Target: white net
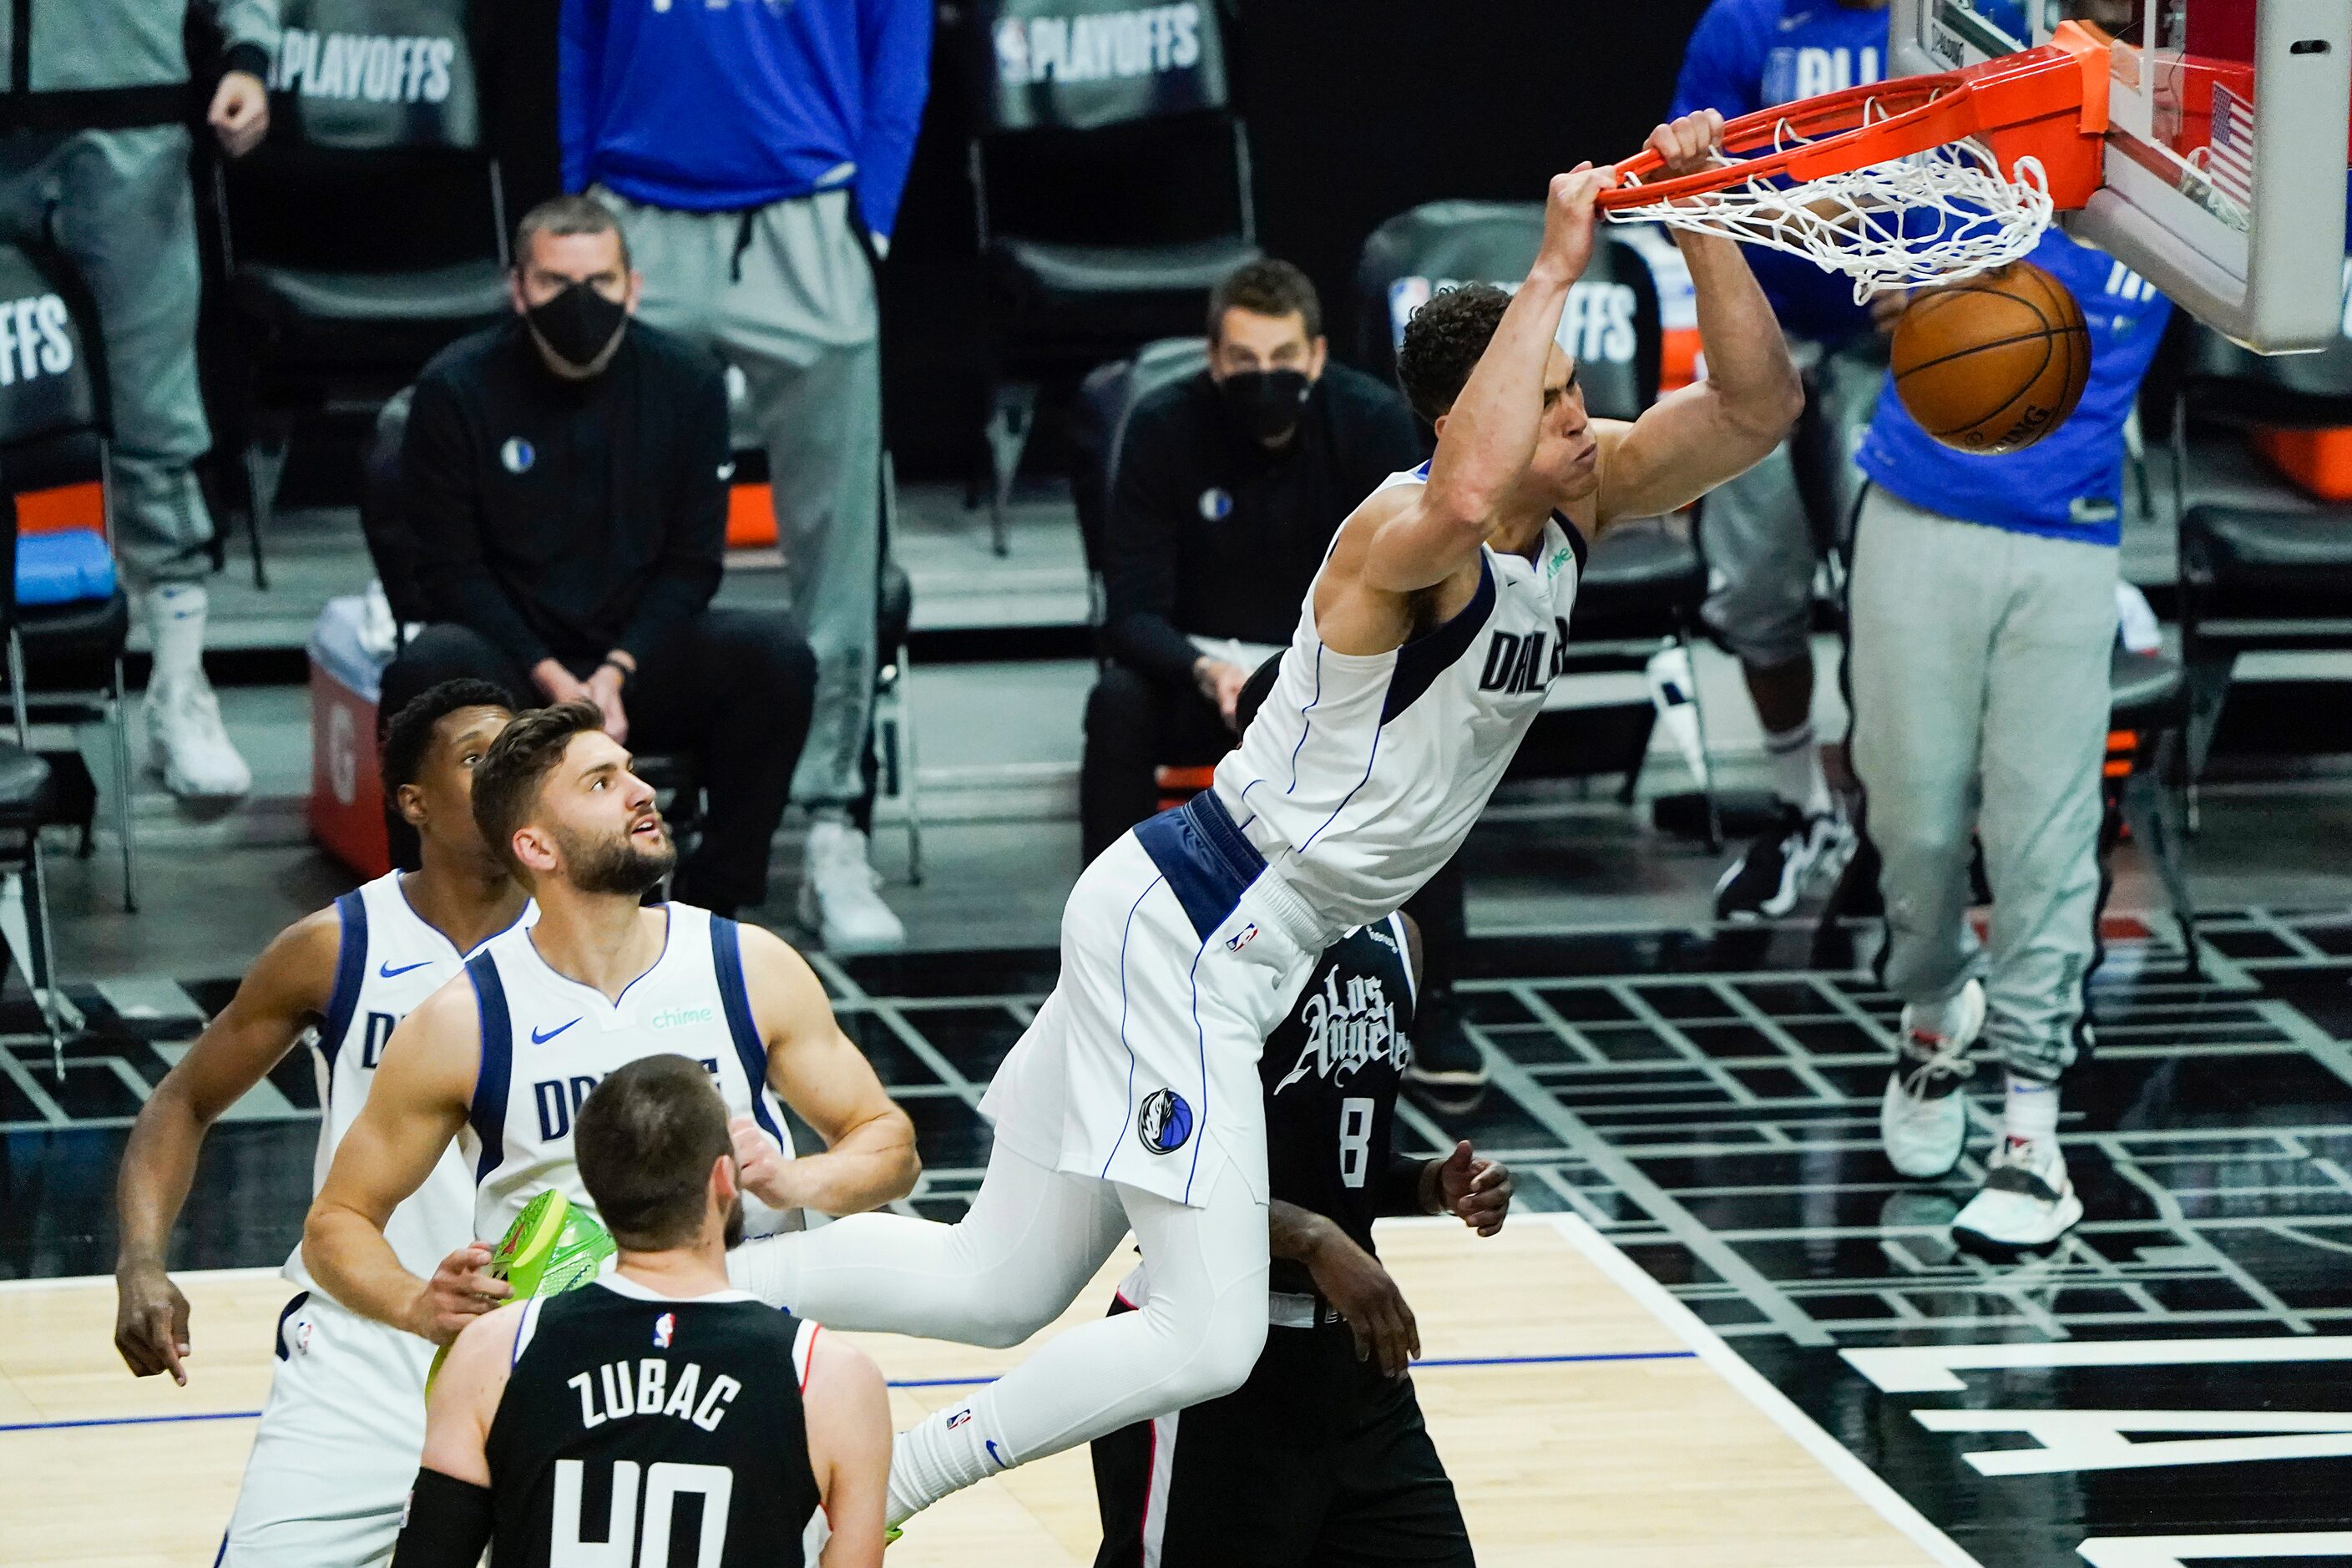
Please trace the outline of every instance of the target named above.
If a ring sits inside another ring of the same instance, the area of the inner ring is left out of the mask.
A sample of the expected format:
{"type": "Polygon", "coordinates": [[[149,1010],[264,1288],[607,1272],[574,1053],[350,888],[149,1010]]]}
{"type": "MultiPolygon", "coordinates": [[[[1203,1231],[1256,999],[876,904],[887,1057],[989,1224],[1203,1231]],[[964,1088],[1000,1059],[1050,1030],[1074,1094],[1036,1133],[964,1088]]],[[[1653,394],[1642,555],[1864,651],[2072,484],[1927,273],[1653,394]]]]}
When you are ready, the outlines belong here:
{"type": "Polygon", "coordinates": [[[2032,157],[2019,159],[2014,180],[2004,175],[1992,153],[1975,140],[1962,140],[1900,159],[1798,183],[1760,178],[1701,195],[1609,210],[1612,222],[1657,224],[1781,250],[1852,278],[1857,302],[1883,290],[1949,282],[2004,267],[2032,251],[2054,215],[2044,170],[2032,157]]]}

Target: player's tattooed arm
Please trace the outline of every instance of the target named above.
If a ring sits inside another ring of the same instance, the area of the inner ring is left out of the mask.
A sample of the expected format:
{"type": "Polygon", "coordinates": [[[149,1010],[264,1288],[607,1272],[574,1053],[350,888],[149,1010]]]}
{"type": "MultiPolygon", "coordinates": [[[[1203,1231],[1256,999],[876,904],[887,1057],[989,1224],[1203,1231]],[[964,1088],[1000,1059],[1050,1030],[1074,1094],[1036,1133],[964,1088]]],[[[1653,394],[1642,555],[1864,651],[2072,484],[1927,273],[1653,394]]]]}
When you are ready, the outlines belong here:
{"type": "Polygon", "coordinates": [[[884,1379],[871,1358],[839,1336],[819,1331],[813,1345],[803,1405],[811,1467],[816,1476],[831,1534],[821,1558],[822,1568],[878,1568],[882,1564],[893,1434],[884,1379]]]}
{"type": "Polygon", "coordinates": [[[340,950],[341,920],[332,908],[308,916],[281,932],[259,956],[230,1002],[152,1093],[132,1128],[117,1180],[118,1231],[116,1347],[133,1373],[144,1377],[166,1371],[184,1386],[190,1345],[189,1305],[166,1271],[166,1247],[188,1192],[205,1138],[214,1121],[297,1046],[305,1028],[326,1013],[340,950]]]}
{"type": "Polygon", "coordinates": [[[768,1085],[825,1142],[825,1151],[786,1161],[771,1157],[745,1173],[751,1192],[774,1208],[804,1207],[837,1216],[874,1209],[911,1191],[920,1170],[911,1122],[891,1100],[864,1055],[841,1029],[821,984],[803,957],[772,933],[749,923],[738,928],[751,1012],[768,1047],[768,1085]]]}
{"type": "Polygon", "coordinates": [[[394,1029],[360,1115],[344,1136],[304,1226],[303,1259],[322,1289],[352,1310],[433,1341],[449,1344],[472,1319],[495,1308],[511,1289],[484,1271],[491,1250],[478,1241],[443,1259],[431,1280],[420,1280],[402,1266],[383,1231],[394,1209],[419,1188],[466,1121],[481,1047],[477,1002],[470,981],[462,973],[438,989],[394,1029]]]}
{"type": "MultiPolygon", "coordinates": [[[[1706,378],[1662,399],[1630,425],[1595,421],[1601,482],[1595,511],[1599,523],[1671,513],[1759,462],[1784,438],[1802,410],[1804,395],[1778,320],[1737,244],[1720,238],[1680,234],[1676,237],[1694,281],[1706,378]]],[[[1665,156],[1669,175],[1709,166],[1721,133],[1721,117],[1709,110],[1655,129],[1647,144],[1665,156]]]]}
{"type": "Polygon", "coordinates": [[[1276,1199],[1269,1205],[1269,1250],[1273,1257],[1303,1263],[1318,1290],[1350,1325],[1359,1360],[1376,1360],[1385,1375],[1401,1376],[1421,1352],[1416,1321],[1400,1289],[1383,1266],[1328,1217],[1276,1199]]]}

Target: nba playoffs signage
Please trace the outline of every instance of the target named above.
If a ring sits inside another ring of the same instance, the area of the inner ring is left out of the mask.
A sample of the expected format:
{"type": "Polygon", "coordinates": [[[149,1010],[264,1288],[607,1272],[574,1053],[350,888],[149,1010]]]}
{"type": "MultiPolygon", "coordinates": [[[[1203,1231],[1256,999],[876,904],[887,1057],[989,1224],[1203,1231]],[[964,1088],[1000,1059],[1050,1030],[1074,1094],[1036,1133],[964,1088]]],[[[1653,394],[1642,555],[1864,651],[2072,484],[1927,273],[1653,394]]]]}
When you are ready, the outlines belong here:
{"type": "Polygon", "coordinates": [[[464,6],[456,0],[290,0],[283,8],[283,37],[269,75],[274,111],[289,116],[303,141],[316,145],[362,150],[394,145],[474,146],[482,135],[471,52],[465,30],[464,6]]]}
{"type": "MultiPolygon", "coordinates": [[[[1639,346],[1636,321],[1641,298],[1630,284],[1590,278],[1574,284],[1563,311],[1556,340],[1564,351],[1581,363],[1601,363],[1633,364],[1639,346]]],[[[1521,279],[1431,279],[1412,275],[1391,281],[1388,296],[1392,345],[1401,346],[1407,321],[1436,292],[1470,281],[1492,281],[1507,291],[1516,291],[1521,279]]]]}
{"type": "Polygon", "coordinates": [[[99,402],[94,364],[58,281],[26,252],[13,247],[0,247],[0,443],[10,443],[99,424],[99,402]]]}
{"type": "Polygon", "coordinates": [[[1008,131],[1045,128],[1087,129],[1144,118],[1223,107],[1228,90],[1213,0],[1178,0],[1169,5],[1137,5],[1129,0],[984,0],[974,11],[989,39],[988,79],[979,85],[995,129],[1008,131]]]}

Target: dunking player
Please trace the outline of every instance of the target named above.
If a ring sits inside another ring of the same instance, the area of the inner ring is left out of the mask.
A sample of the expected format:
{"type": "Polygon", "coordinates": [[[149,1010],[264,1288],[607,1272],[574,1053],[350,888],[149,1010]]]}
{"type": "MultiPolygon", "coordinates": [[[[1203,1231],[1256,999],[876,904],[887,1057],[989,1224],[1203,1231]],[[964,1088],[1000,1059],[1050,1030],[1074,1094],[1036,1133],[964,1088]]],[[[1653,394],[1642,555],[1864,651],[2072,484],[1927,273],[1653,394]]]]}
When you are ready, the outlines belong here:
{"type": "MultiPolygon", "coordinates": [[[[1061,980],[988,1090],[997,1138],[981,1192],[955,1226],[870,1215],[745,1249],[738,1275],[762,1297],[829,1323],[992,1343],[1015,1343],[1064,1309],[1131,1226],[1151,1278],[1146,1307],[1063,1332],[1003,1379],[898,1436],[891,1484],[894,1521],[996,1470],[1233,1391],[1255,1365],[1265,1337],[1267,1168],[1257,1058],[1338,933],[1385,919],[1461,846],[1554,679],[1587,537],[1613,521],[1672,510],[1762,457],[1790,427],[1801,394],[1776,321],[1733,244],[1685,236],[1710,375],[1627,425],[1591,420],[1555,337],[1565,301],[1594,247],[1595,199],[1614,175],[1585,167],[1553,180],[1538,258],[1516,295],[1478,286],[1438,295],[1409,322],[1399,362],[1405,392],[1439,434],[1433,463],[1385,483],[1343,523],[1308,595],[1272,698],[1200,797],[1133,830],[1087,868],[1064,913],[1061,980]]],[[[1704,166],[1721,132],[1711,112],[1657,128],[1650,142],[1680,171],[1704,166]]]]}
{"type": "Polygon", "coordinates": [[[465,1329],[434,1387],[422,1465],[393,1568],[475,1568],[488,1545],[499,1568],[540,1568],[584,1563],[697,1563],[702,1568],[877,1567],[882,1561],[890,1426],[884,1381],[863,1352],[730,1288],[723,1257],[743,1228],[742,1177],[730,1145],[727,1110],[698,1063],[662,1053],[632,1060],[605,1077],[578,1110],[575,1138],[580,1175],[620,1249],[614,1271],[579,1289],[509,1305],[465,1329]]]}
{"type": "Polygon", "coordinates": [[[544,1188],[593,1208],[573,1161],[572,1125],[579,1106],[603,1076],[643,1056],[676,1052],[701,1063],[734,1116],[751,1191],[752,1228],[772,1231],[799,1207],[847,1215],[905,1194],[918,1173],[911,1126],[838,1026],[818,981],[800,956],[772,933],[680,903],[641,905],[677,859],[652,789],[629,770],[630,755],[604,732],[596,705],[583,700],[524,713],[512,721],[478,768],[472,804],[484,840],[502,853],[540,901],[539,923],[493,941],[394,1032],[368,1105],[344,1138],[308,1219],[302,1254],[319,1282],[353,1310],[444,1344],[509,1290],[479,1268],[443,1267],[428,1282],[405,1265],[385,1237],[384,1223],[457,1142],[474,1181],[474,1236],[493,1239],[544,1188]],[[821,1134],[827,1152],[788,1159],[778,1099],[821,1134]]]}
{"type": "MultiPolygon", "coordinates": [[[[1248,1380],[1232,1394],[1097,1438],[1092,1455],[1104,1538],[1095,1568],[1176,1568],[1186,1563],[1282,1568],[1336,1562],[1465,1568],[1473,1560],[1466,1527],[1405,1372],[1419,1348],[1412,1311],[1375,1254],[1371,1226],[1376,1215],[1453,1212],[1484,1236],[1500,1229],[1511,1198],[1508,1172],[1461,1144],[1444,1159],[1420,1160],[1396,1152],[1394,1107],[1420,994],[1420,933],[1402,914],[1349,933],[1324,953],[1295,1006],[1268,1039],[1258,1068],[1265,1098],[1273,1258],[1267,1343],[1248,1380]]],[[[1118,1312],[1138,1310],[1148,1300],[1148,1270],[1138,1269],[1121,1288],[1118,1312]]],[[[1238,710],[1251,713],[1272,686],[1272,660],[1244,689],[1238,710]]]]}
{"type": "MultiPolygon", "coordinates": [[[[135,1122],[119,1177],[118,1350],[139,1376],[167,1370],[184,1384],[189,1305],[165,1272],[164,1255],[210,1125],[307,1037],[314,1052],[322,1112],[314,1182],[368,1097],[385,1040],[400,1018],[460,970],[465,952],[526,917],[526,891],[480,838],[468,804],[473,770],[509,719],[505,694],[479,681],[456,680],[423,691],[391,720],[383,748],[383,782],[422,843],[421,870],[377,879],[285,930],[258,958],[231,1001],[161,1083],[135,1122]]],[[[391,1551],[421,1440],[428,1343],[350,1312],[312,1285],[297,1251],[285,1271],[302,1289],[279,1316],[276,1372],[223,1550],[226,1564],[323,1568],[381,1563],[391,1551]]],[[[404,1267],[426,1273],[472,1238],[469,1174],[452,1154],[388,1218],[386,1241],[404,1267]]]]}

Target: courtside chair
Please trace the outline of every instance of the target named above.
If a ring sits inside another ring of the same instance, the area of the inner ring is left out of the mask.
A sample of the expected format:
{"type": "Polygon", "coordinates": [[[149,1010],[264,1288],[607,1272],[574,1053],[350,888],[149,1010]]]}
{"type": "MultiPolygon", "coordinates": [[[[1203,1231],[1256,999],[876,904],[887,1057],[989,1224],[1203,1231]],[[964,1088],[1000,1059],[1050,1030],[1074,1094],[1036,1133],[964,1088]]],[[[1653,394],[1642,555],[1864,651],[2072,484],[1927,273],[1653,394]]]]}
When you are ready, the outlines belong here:
{"type": "Polygon", "coordinates": [[[1131,0],[973,0],[950,38],[970,107],[969,170],[985,281],[986,402],[984,429],[993,548],[1007,552],[1005,507],[1034,426],[1041,382],[1077,376],[1150,341],[1200,331],[1210,290],[1239,264],[1259,258],[1247,135],[1234,102],[1218,0],[1150,14],[1164,25],[1150,36],[1154,69],[1133,75],[1067,69],[1067,52],[1132,21],[1131,0]],[[1177,10],[1192,14],[1192,25],[1177,26],[1177,10]]]}
{"type": "MultiPolygon", "coordinates": [[[[20,744],[33,721],[104,726],[112,764],[112,812],[121,863],[123,908],[137,910],[132,793],[124,666],[131,619],[127,596],[111,569],[112,519],[107,468],[110,409],[98,312],[69,263],[47,247],[0,245],[0,299],[27,304],[41,328],[28,356],[21,341],[0,388],[0,489],[6,499],[13,562],[16,528],[39,535],[24,565],[41,583],[20,596],[16,567],[10,567],[6,651],[8,687],[20,744]]],[[[89,854],[99,792],[78,747],[51,752],[45,808],[81,827],[81,853],[89,854]]]]}
{"type": "Polygon", "coordinates": [[[478,44],[489,13],[463,0],[279,0],[284,37],[271,71],[270,134],[255,153],[215,167],[222,260],[245,373],[237,394],[256,585],[268,585],[264,541],[296,424],[324,416],[370,416],[441,347],[506,315],[507,221],[499,163],[490,145],[482,92],[488,67],[478,44]],[[350,44],[372,37],[397,39],[410,48],[388,79],[350,44]]]}
{"type": "Polygon", "coordinates": [[[2105,798],[2100,847],[2103,865],[2126,826],[2149,859],[2172,907],[2189,975],[2202,975],[2195,906],[2188,885],[2182,857],[2185,738],[2189,710],[2186,673],[2180,662],[2161,654],[2137,654],[2118,646],[2111,658],[2111,719],[2103,783],[2105,798]]]}
{"type": "Polygon", "coordinates": [[[2192,325],[2187,360],[2171,410],[2172,482],[2179,528],[2179,595],[2182,652],[2189,682],[2188,773],[2189,829],[2197,826],[2197,784],[2219,727],[2237,656],[2247,651],[2352,648],[2352,506],[2318,507],[2296,499],[2272,505],[2189,503],[2186,440],[2191,425],[2310,431],[2352,425],[2352,340],[2341,339],[2319,353],[2275,356],[2254,355],[2200,325],[2192,325]]]}

